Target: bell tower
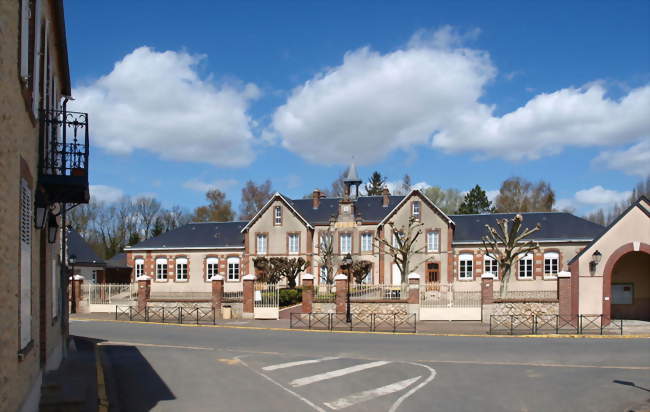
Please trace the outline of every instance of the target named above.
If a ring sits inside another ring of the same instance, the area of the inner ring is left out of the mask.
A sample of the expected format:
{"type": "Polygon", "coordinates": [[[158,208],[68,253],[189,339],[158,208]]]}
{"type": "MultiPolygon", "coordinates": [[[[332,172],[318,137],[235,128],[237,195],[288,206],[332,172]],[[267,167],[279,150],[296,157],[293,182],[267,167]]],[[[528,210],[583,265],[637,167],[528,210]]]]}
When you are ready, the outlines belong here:
{"type": "Polygon", "coordinates": [[[345,188],[345,193],[344,200],[349,201],[358,198],[359,194],[359,187],[362,182],[358,175],[354,161],[352,161],[348,169],[347,174],[343,181],[345,188]],[[354,195],[352,193],[352,186],[356,187],[354,195]]]}

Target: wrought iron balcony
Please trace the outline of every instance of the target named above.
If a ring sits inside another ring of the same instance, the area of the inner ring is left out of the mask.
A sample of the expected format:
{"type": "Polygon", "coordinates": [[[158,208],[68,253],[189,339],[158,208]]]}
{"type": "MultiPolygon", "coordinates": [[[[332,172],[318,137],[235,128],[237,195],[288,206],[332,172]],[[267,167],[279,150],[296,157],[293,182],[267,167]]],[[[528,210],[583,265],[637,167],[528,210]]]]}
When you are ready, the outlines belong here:
{"type": "Polygon", "coordinates": [[[89,197],[88,159],[89,155],[89,140],[88,117],[87,113],[54,110],[41,111],[40,122],[39,183],[47,193],[49,203],[88,203],[89,197]]]}

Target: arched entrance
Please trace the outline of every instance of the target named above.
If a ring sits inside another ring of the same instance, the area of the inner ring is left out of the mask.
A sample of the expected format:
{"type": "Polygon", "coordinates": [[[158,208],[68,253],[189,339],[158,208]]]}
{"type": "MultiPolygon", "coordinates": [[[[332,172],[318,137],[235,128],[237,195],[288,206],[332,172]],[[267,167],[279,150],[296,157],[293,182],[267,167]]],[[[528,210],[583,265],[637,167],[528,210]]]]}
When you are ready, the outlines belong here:
{"type": "Polygon", "coordinates": [[[628,244],[620,248],[608,259],[604,274],[604,293],[611,298],[604,301],[603,314],[615,319],[634,319],[650,321],[650,247],[644,244],[638,245],[628,244]]]}

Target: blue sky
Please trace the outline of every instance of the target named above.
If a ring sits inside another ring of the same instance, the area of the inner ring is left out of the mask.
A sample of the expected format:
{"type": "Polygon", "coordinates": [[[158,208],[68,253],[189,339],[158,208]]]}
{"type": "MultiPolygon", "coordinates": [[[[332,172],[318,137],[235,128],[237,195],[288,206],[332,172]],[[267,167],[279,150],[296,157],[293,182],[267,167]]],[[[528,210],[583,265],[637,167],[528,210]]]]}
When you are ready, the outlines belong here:
{"type": "Polygon", "coordinates": [[[167,206],[178,204],[190,209],[202,203],[205,187],[222,188],[237,208],[244,181],[271,179],[275,190],[297,197],[328,186],[354,155],[364,178],[377,169],[395,182],[408,172],[414,181],[466,190],[477,184],[492,192],[511,175],[550,182],[562,203],[584,213],[622,198],[650,167],[650,5],[647,1],[597,2],[334,2],[183,2],[90,2],[74,0],[65,3],[70,64],[77,109],[90,112],[93,145],[91,175],[94,196],[108,200],[121,193],[129,195],[153,194],[167,206]]]}

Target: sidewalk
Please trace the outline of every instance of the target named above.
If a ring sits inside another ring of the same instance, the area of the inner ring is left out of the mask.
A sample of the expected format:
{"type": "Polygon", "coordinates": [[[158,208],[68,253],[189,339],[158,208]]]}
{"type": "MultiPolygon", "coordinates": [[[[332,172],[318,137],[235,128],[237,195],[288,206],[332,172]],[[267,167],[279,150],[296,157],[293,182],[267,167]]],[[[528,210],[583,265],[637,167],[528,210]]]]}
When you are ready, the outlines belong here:
{"type": "Polygon", "coordinates": [[[63,361],[59,369],[47,373],[43,379],[40,407],[40,412],[94,412],[98,410],[97,380],[97,365],[95,354],[95,348],[96,340],[71,336],[68,355],[63,361]]]}

